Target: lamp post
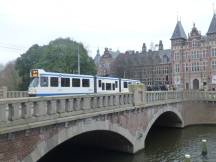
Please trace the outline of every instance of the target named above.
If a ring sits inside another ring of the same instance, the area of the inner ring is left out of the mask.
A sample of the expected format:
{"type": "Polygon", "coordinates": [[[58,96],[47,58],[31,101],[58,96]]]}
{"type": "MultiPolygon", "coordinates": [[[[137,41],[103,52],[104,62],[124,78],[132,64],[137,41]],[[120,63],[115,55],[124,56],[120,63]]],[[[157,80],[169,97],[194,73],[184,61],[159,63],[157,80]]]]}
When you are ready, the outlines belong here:
{"type": "Polygon", "coordinates": [[[80,60],[79,47],[79,43],[78,45],[78,74],[80,74],[80,60]]]}

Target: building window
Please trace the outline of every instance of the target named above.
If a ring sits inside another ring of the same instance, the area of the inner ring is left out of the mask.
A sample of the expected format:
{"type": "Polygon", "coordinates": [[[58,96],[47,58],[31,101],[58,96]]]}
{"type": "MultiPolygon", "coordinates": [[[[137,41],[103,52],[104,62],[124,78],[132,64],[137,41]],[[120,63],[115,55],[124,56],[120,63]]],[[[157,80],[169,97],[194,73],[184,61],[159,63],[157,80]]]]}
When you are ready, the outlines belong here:
{"type": "Polygon", "coordinates": [[[188,72],[190,70],[188,68],[188,64],[185,64],[185,72],[188,72]]]}
{"type": "Polygon", "coordinates": [[[211,50],[212,54],[212,57],[216,57],[216,48],[212,48],[212,52],[211,50]]]}
{"type": "Polygon", "coordinates": [[[197,46],[197,41],[196,40],[192,40],[192,46],[193,48],[197,46]]]}
{"type": "Polygon", "coordinates": [[[178,74],[179,70],[179,64],[176,64],[176,71],[178,74]]]}
{"type": "Polygon", "coordinates": [[[212,61],[212,69],[216,70],[216,61],[212,61]]]}
{"type": "Polygon", "coordinates": [[[206,70],[207,62],[203,62],[203,71],[205,71],[206,70]]]}
{"type": "Polygon", "coordinates": [[[192,63],[192,71],[195,71],[195,65],[196,67],[195,63],[192,63]]]}
{"type": "Polygon", "coordinates": [[[197,51],[192,51],[192,59],[197,59],[198,57],[197,51]]]}
{"type": "Polygon", "coordinates": [[[177,60],[177,62],[180,58],[180,57],[179,53],[175,53],[175,60],[177,60]]]}

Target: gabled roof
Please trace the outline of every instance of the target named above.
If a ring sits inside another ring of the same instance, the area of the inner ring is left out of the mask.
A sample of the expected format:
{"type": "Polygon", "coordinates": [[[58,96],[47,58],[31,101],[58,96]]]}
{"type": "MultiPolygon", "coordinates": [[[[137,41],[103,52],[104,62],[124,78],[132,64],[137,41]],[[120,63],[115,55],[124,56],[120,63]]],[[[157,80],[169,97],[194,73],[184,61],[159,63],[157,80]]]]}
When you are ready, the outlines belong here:
{"type": "Polygon", "coordinates": [[[171,39],[171,40],[178,39],[187,39],[187,37],[184,30],[180,21],[177,21],[177,23],[172,36],[171,39]]]}
{"type": "Polygon", "coordinates": [[[216,34],[216,14],[214,14],[210,25],[208,30],[207,35],[212,34],[216,34]]]}

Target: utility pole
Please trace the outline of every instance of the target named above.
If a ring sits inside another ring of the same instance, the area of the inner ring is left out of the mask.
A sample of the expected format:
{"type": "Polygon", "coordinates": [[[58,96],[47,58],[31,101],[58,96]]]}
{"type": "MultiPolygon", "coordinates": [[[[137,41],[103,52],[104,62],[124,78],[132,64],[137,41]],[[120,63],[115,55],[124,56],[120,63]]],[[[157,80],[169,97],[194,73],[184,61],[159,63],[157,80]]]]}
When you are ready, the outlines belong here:
{"type": "Polygon", "coordinates": [[[78,45],[78,74],[80,74],[80,60],[79,47],[79,43],[78,45]]]}

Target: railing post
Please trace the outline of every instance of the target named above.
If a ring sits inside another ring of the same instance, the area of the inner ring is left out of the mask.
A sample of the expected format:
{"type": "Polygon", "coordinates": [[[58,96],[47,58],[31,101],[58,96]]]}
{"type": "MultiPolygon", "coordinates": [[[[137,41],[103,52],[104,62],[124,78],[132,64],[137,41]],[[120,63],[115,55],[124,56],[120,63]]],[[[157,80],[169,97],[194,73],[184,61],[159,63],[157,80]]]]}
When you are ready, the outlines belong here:
{"type": "Polygon", "coordinates": [[[113,103],[113,95],[110,96],[110,101],[109,105],[111,106],[115,105],[113,103]]]}
{"type": "Polygon", "coordinates": [[[25,118],[30,118],[32,115],[33,103],[31,102],[26,102],[21,104],[22,106],[22,117],[25,118]]]}
{"type": "Polygon", "coordinates": [[[83,101],[83,108],[84,110],[89,109],[90,109],[90,97],[85,97],[83,101]]]}
{"type": "Polygon", "coordinates": [[[66,109],[67,112],[69,112],[73,111],[73,99],[68,99],[66,109]]]}
{"type": "Polygon", "coordinates": [[[57,110],[57,104],[56,100],[51,100],[50,102],[49,100],[47,107],[47,111],[48,115],[56,114],[57,110]]]}
{"type": "Polygon", "coordinates": [[[38,117],[36,116],[42,116],[47,114],[47,103],[44,101],[37,101],[34,106],[34,116],[38,117]]]}
{"type": "Polygon", "coordinates": [[[102,96],[98,96],[97,98],[98,108],[102,108],[103,106],[103,97],[102,96]]]}
{"type": "Polygon", "coordinates": [[[8,120],[8,104],[0,104],[0,123],[8,120]]]}
{"type": "Polygon", "coordinates": [[[143,105],[144,103],[144,85],[142,84],[138,84],[136,85],[129,85],[129,92],[133,93],[134,95],[133,102],[134,106],[143,105]]]}
{"type": "Polygon", "coordinates": [[[58,104],[57,109],[57,113],[64,113],[65,111],[65,99],[60,99],[62,100],[57,101],[57,106],[58,104]]]}
{"type": "Polygon", "coordinates": [[[12,103],[14,104],[10,104],[9,107],[9,120],[13,121],[16,120],[20,119],[21,115],[21,104],[19,103],[12,103]]]}
{"type": "Polygon", "coordinates": [[[5,87],[2,87],[3,93],[3,98],[7,98],[7,87],[3,86],[5,87]]]}

